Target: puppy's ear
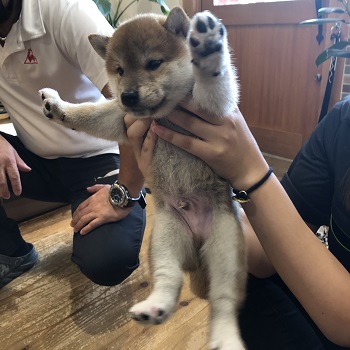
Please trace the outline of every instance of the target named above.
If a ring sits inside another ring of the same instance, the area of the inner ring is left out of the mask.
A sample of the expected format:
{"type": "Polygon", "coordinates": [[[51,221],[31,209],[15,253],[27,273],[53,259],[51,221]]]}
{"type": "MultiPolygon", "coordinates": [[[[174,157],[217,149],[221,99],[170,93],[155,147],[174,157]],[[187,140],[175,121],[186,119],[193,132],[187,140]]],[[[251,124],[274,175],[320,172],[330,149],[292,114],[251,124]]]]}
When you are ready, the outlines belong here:
{"type": "Polygon", "coordinates": [[[167,30],[177,35],[183,35],[185,39],[186,38],[190,27],[190,20],[182,8],[178,7],[174,7],[169,13],[165,23],[164,26],[167,30]]]}
{"type": "Polygon", "coordinates": [[[96,34],[92,34],[88,36],[88,38],[95,51],[104,59],[105,59],[107,50],[107,46],[110,38],[109,37],[96,34]]]}

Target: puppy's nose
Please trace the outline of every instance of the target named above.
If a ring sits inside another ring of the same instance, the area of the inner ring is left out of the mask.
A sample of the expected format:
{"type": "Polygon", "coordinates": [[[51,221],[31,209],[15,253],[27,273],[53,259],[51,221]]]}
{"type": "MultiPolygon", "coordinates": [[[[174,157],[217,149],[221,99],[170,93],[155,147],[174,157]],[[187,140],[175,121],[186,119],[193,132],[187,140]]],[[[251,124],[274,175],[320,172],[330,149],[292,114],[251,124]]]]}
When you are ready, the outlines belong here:
{"type": "Polygon", "coordinates": [[[139,100],[139,95],[138,91],[134,90],[125,90],[121,95],[121,99],[123,104],[128,107],[131,107],[136,106],[139,100]]]}

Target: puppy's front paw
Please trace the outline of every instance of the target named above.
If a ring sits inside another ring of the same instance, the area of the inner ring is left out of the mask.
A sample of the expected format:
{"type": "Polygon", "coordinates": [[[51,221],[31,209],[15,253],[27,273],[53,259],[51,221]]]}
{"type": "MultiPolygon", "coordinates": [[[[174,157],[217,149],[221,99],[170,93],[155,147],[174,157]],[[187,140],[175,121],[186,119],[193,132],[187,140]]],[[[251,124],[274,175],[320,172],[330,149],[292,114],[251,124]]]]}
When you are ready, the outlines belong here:
{"type": "Polygon", "coordinates": [[[47,118],[63,122],[65,119],[65,115],[63,111],[63,102],[60,97],[57,91],[54,90],[49,88],[44,88],[46,89],[39,90],[39,95],[41,96],[42,102],[42,106],[44,114],[47,118]]]}
{"type": "Polygon", "coordinates": [[[214,76],[219,75],[223,65],[225,64],[224,59],[225,51],[227,48],[226,30],[223,24],[212,14],[208,11],[204,11],[196,14],[191,21],[189,41],[191,49],[193,61],[193,64],[202,70],[206,71],[214,76]]]}
{"type": "Polygon", "coordinates": [[[160,324],[164,322],[171,314],[173,312],[174,306],[173,304],[167,304],[163,302],[155,302],[148,299],[135,305],[129,310],[132,319],[141,323],[156,324],[160,324]]]}

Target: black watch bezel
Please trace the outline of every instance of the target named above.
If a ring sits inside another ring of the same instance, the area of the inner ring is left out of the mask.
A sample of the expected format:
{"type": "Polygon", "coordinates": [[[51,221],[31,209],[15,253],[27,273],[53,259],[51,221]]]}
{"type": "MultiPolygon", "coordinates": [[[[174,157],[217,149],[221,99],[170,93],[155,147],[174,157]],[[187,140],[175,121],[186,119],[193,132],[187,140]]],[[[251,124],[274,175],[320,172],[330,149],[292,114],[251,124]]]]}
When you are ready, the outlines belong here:
{"type": "Polygon", "coordinates": [[[116,181],[111,187],[109,191],[109,199],[110,203],[114,206],[125,208],[129,208],[134,206],[138,202],[143,209],[146,205],[146,204],[142,191],[139,194],[139,196],[134,198],[130,196],[128,189],[123,185],[116,181]]]}

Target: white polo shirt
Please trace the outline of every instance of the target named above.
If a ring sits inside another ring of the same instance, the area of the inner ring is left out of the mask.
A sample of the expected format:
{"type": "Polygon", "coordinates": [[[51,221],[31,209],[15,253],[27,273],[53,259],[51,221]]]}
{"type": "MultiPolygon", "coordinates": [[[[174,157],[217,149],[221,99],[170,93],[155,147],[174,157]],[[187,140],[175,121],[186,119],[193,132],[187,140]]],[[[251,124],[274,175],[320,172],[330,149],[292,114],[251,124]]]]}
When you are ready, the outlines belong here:
{"type": "Polygon", "coordinates": [[[97,101],[103,97],[100,92],[108,81],[104,66],[104,62],[93,49],[88,40],[88,35],[92,33],[98,33],[111,36],[114,30],[99,11],[92,0],[23,0],[23,9],[18,22],[14,24],[6,40],[4,47],[0,47],[0,99],[10,115],[18,136],[28,149],[39,156],[47,158],[68,157],[88,157],[105,153],[118,153],[118,147],[116,143],[92,137],[84,133],[71,130],[52,122],[43,115],[40,96],[37,91],[48,86],[58,91],[63,100],[75,103],[90,101],[97,101]]]}

